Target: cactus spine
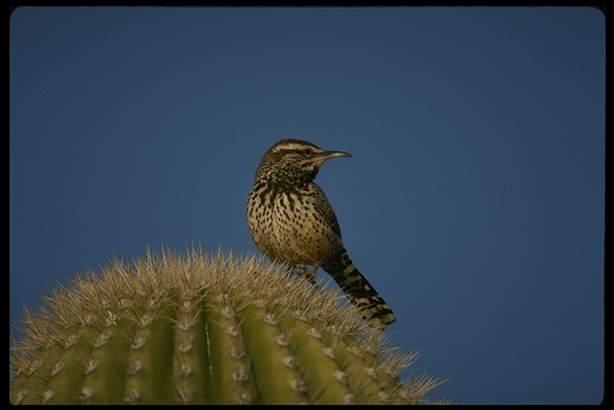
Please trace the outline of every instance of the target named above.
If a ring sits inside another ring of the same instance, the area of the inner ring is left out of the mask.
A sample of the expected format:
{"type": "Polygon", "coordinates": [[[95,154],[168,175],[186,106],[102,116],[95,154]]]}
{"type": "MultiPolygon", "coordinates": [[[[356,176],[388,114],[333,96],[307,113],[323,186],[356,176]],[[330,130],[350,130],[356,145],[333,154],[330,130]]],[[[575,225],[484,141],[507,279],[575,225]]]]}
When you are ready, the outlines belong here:
{"type": "Polygon", "coordinates": [[[157,256],[148,251],[146,257],[128,264],[115,259],[98,274],[92,271],[76,276],[68,286],[58,286],[35,313],[26,310],[20,330],[24,336],[11,345],[11,404],[213,403],[278,404],[297,403],[417,403],[425,401],[424,394],[440,383],[425,376],[415,376],[402,383],[397,375],[414,359],[415,353],[399,354],[396,349],[385,348],[385,336],[362,323],[354,309],[343,303],[339,292],[320,285],[317,289],[301,278],[287,278],[282,268],[253,257],[241,260],[229,253],[210,256],[192,248],[184,257],[168,250],[157,256]]]}

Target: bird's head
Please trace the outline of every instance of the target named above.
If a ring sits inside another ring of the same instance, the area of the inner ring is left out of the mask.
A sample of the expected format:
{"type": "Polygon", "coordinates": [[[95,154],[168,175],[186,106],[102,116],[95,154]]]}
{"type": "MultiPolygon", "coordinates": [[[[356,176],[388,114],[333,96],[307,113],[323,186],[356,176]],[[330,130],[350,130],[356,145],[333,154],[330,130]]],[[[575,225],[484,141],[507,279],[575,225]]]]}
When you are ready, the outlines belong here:
{"type": "Polygon", "coordinates": [[[256,172],[256,180],[268,178],[282,180],[282,179],[293,180],[297,182],[309,182],[313,180],[317,174],[320,167],[325,161],[332,158],[347,157],[352,157],[349,153],[338,151],[325,151],[313,144],[307,141],[294,139],[284,139],[274,144],[264,155],[256,172]]]}

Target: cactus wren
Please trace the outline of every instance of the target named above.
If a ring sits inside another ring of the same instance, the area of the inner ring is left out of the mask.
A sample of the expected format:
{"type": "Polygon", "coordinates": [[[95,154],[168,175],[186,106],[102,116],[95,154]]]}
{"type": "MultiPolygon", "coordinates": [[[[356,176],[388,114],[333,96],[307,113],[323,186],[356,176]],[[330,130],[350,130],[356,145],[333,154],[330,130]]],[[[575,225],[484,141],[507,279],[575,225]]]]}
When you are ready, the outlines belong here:
{"type": "Polygon", "coordinates": [[[301,268],[305,270],[308,264],[314,268],[309,279],[313,279],[319,266],[334,279],[368,324],[376,328],[384,328],[396,320],[392,311],[382,298],[353,264],[343,244],[337,218],[322,189],[313,182],[322,164],[329,158],[352,157],[348,153],[336,151],[324,151],[310,142],[293,139],[285,139],[276,143],[264,154],[256,171],[255,183],[247,199],[247,220],[250,234],[257,248],[273,261],[285,264],[291,268],[301,268]]]}

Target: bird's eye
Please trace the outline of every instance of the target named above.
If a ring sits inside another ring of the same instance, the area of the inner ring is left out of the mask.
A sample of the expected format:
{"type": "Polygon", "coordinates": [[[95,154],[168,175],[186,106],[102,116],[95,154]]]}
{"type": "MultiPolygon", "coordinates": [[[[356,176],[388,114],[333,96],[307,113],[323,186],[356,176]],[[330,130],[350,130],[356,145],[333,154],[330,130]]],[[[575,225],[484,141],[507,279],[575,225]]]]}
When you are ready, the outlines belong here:
{"type": "Polygon", "coordinates": [[[307,157],[311,157],[313,155],[313,151],[308,149],[304,149],[306,150],[303,150],[303,154],[307,157]]]}

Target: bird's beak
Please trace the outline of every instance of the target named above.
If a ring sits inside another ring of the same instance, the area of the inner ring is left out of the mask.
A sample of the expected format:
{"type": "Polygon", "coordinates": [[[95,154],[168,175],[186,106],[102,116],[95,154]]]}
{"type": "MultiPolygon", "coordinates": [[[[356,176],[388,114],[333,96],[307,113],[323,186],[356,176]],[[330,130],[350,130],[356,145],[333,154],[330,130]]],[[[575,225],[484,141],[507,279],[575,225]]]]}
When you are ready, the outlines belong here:
{"type": "Polygon", "coordinates": [[[352,155],[348,153],[339,151],[326,151],[321,154],[322,161],[323,160],[325,160],[333,158],[348,157],[352,157],[352,155]]]}

